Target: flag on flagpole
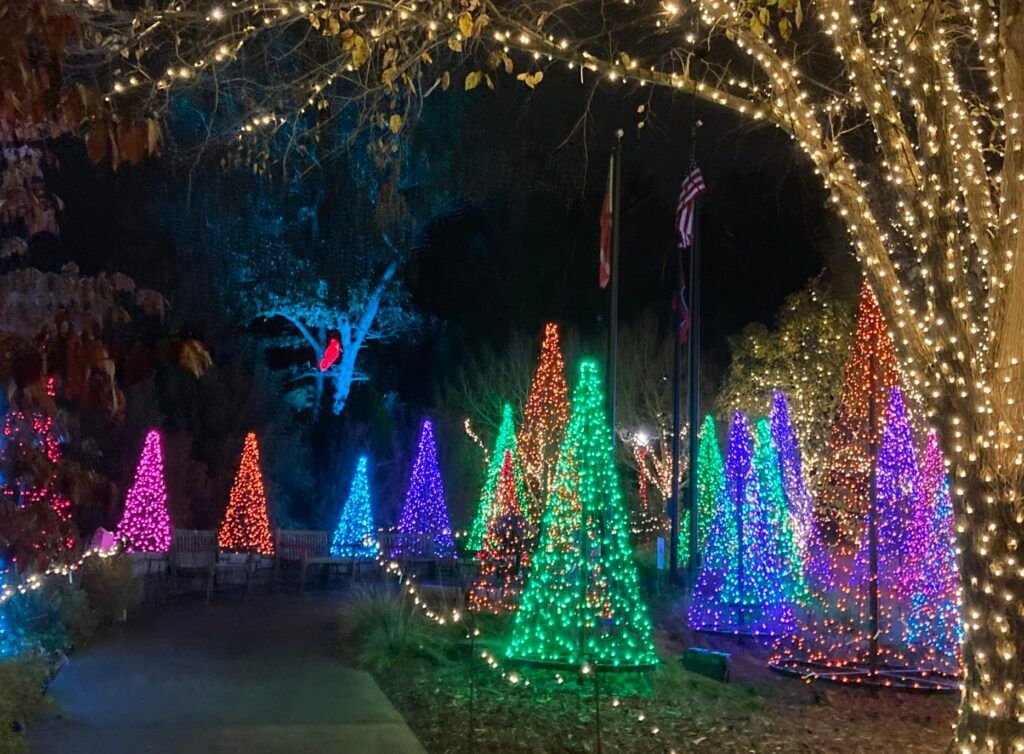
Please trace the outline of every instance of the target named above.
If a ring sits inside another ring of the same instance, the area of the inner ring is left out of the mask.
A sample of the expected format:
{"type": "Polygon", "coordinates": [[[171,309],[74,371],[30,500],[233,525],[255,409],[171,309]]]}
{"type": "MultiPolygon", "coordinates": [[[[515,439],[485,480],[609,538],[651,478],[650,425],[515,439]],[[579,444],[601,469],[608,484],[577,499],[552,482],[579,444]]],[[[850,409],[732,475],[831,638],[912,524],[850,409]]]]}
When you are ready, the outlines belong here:
{"type": "Polygon", "coordinates": [[[612,255],[612,232],[613,212],[612,199],[615,161],[614,153],[610,159],[607,184],[600,215],[600,245],[599,268],[599,286],[602,290],[607,287],[611,277],[612,255]]]}
{"type": "Polygon", "coordinates": [[[686,299],[685,276],[680,268],[678,289],[673,299],[672,306],[673,310],[678,311],[678,336],[680,345],[687,342],[690,326],[690,317],[689,310],[686,299]]]}
{"type": "Polygon", "coordinates": [[[701,172],[696,163],[692,161],[689,174],[682,183],[676,217],[676,228],[680,239],[679,248],[687,248],[693,243],[693,228],[696,200],[705,190],[705,186],[701,172]]]}

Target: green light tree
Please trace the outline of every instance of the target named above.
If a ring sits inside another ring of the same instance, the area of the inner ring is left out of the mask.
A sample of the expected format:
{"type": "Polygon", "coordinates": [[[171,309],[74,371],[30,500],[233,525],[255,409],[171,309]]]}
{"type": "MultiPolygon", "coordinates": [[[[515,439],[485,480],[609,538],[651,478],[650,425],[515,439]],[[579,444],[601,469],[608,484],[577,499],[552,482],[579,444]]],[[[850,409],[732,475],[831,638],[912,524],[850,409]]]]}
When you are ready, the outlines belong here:
{"type": "Polygon", "coordinates": [[[477,512],[473,522],[467,544],[468,550],[477,551],[482,549],[487,529],[496,512],[495,503],[496,490],[506,452],[511,454],[517,496],[520,501],[527,500],[523,476],[518,459],[516,432],[512,406],[506,402],[503,407],[502,420],[491,456],[477,508],[477,512]]]}
{"type": "MultiPolygon", "coordinates": [[[[705,417],[700,432],[700,441],[697,462],[698,528],[698,552],[703,553],[706,547],[711,524],[715,516],[719,500],[725,489],[724,466],[714,417],[710,414],[705,417]]],[[[679,559],[680,563],[687,563],[689,559],[689,540],[690,520],[689,511],[680,510],[679,559]]]]}
{"type": "Polygon", "coordinates": [[[605,410],[605,397],[595,360],[585,359],[580,363],[579,378],[572,398],[572,409],[529,578],[513,628],[506,656],[520,661],[561,666],[581,666],[587,663],[606,668],[648,666],[657,661],[647,609],[640,596],[637,572],[628,536],[628,518],[614,466],[612,436],[605,410]]]}

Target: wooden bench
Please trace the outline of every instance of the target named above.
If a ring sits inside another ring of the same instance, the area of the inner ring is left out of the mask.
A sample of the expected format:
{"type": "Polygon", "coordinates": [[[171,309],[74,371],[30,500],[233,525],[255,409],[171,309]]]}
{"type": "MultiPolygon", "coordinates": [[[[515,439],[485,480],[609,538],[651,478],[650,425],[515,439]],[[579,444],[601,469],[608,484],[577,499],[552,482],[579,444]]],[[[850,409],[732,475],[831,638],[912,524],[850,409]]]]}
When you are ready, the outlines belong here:
{"type": "Polygon", "coordinates": [[[218,558],[216,532],[209,530],[196,530],[174,529],[171,546],[168,556],[169,567],[171,572],[174,592],[178,593],[180,576],[199,577],[205,581],[206,602],[210,600],[218,558]]]}
{"type": "Polygon", "coordinates": [[[330,535],[327,531],[311,530],[295,530],[277,529],[275,533],[276,560],[275,565],[275,584],[279,577],[281,564],[295,564],[298,569],[299,592],[304,593],[307,574],[311,566],[318,566],[353,576],[357,575],[360,564],[366,560],[354,557],[333,557],[330,552],[330,535]]]}

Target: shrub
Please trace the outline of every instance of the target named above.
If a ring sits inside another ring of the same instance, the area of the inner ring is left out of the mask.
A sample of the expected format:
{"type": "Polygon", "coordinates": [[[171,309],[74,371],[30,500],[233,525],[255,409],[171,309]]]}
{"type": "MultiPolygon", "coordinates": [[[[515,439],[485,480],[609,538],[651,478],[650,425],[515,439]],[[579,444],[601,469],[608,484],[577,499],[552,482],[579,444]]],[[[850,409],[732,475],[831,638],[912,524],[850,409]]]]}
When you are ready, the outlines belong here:
{"type": "Polygon", "coordinates": [[[36,658],[20,658],[18,659],[0,660],[0,754],[10,754],[27,751],[26,745],[20,734],[25,725],[37,714],[42,704],[45,684],[49,674],[49,667],[43,660],[36,658]]]}
{"type": "Polygon", "coordinates": [[[56,578],[47,581],[41,588],[14,596],[6,604],[8,629],[15,651],[33,654],[50,654],[66,652],[75,645],[83,643],[93,636],[97,627],[96,616],[89,606],[85,593],[76,585],[63,578],[56,578]]]}
{"type": "Polygon", "coordinates": [[[91,558],[86,560],[79,572],[79,584],[86,596],[89,608],[93,611],[97,625],[101,627],[107,627],[121,621],[129,611],[134,610],[142,601],[141,582],[132,578],[131,562],[127,557],[120,555],[115,557],[105,558],[91,558]]]}

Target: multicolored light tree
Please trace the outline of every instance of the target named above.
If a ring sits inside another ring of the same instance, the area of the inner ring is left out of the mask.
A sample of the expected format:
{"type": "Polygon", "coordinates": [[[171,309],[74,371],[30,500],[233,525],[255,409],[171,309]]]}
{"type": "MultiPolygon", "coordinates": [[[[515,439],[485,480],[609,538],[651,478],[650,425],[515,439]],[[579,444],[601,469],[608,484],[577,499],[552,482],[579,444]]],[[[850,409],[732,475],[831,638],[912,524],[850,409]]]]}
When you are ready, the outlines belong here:
{"type": "Polygon", "coordinates": [[[783,585],[786,570],[779,561],[776,542],[772,532],[771,511],[762,499],[757,473],[752,464],[753,450],[750,430],[745,414],[736,411],[730,433],[725,472],[726,486],[711,529],[704,561],[692,594],[689,612],[690,625],[697,630],[763,635],[775,635],[792,630],[794,619],[790,602],[783,585]]]}
{"type": "Polygon", "coordinates": [[[470,589],[468,603],[469,609],[478,612],[504,612],[512,610],[518,605],[525,573],[529,566],[528,531],[521,507],[512,452],[506,449],[496,485],[493,513],[490,518],[481,549],[477,555],[480,565],[480,572],[470,589]]]}
{"type": "Polygon", "coordinates": [[[391,557],[429,556],[440,557],[453,557],[456,551],[447,509],[443,485],[437,459],[437,452],[433,426],[427,418],[422,425],[417,454],[413,464],[405,500],[397,530],[404,535],[398,538],[391,552],[391,557]]]}
{"type": "Polygon", "coordinates": [[[533,377],[524,409],[523,420],[518,437],[519,459],[524,473],[528,496],[525,513],[528,523],[533,530],[539,527],[544,513],[543,509],[549,499],[553,481],[557,468],[557,459],[569,419],[568,389],[558,327],[555,323],[548,323],[545,328],[538,367],[533,377]]]}
{"type": "Polygon", "coordinates": [[[375,557],[379,551],[376,536],[372,506],[369,490],[368,471],[368,459],[365,455],[359,457],[347,500],[341,512],[332,540],[330,551],[333,557],[349,557],[368,558],[375,557]]]}
{"type": "Polygon", "coordinates": [[[560,453],[537,549],[533,555],[530,575],[514,623],[511,640],[506,653],[512,660],[551,666],[580,667],[588,663],[599,668],[649,667],[658,661],[652,638],[652,624],[640,595],[637,571],[629,541],[628,520],[614,463],[612,434],[605,411],[605,397],[595,360],[582,360],[572,402],[572,413],[560,453]]]}
{"type": "Polygon", "coordinates": [[[159,432],[152,430],[146,436],[142,453],[136,471],[134,482],[127,495],[124,512],[116,530],[117,539],[124,540],[126,552],[147,552],[160,553],[169,551],[171,540],[171,524],[166,504],[167,497],[163,471],[161,440],[159,432]]]}
{"type": "Polygon", "coordinates": [[[224,552],[244,552],[274,555],[274,543],[271,535],[269,517],[262,475],[259,464],[259,448],[255,433],[249,432],[246,437],[239,467],[230,494],[225,516],[218,533],[218,547],[224,552]]]}
{"type": "Polygon", "coordinates": [[[801,450],[790,417],[787,397],[780,391],[776,391],[773,396],[771,415],[771,437],[777,456],[793,528],[793,535],[810,589],[820,594],[828,589],[832,579],[832,569],[830,555],[821,539],[814,513],[814,500],[804,484],[801,450]]]}
{"type": "Polygon", "coordinates": [[[818,496],[817,516],[824,538],[847,552],[854,548],[867,512],[872,466],[871,448],[877,448],[885,421],[885,412],[891,389],[899,386],[900,376],[892,342],[888,334],[885,321],[871,288],[865,279],[860,294],[857,327],[846,372],[841,401],[831,434],[826,474],[818,496]],[[880,412],[872,426],[871,418],[872,404],[880,412]]]}
{"type": "Polygon", "coordinates": [[[521,470],[518,463],[517,444],[512,405],[505,403],[503,409],[502,420],[487,470],[476,513],[467,542],[467,549],[478,552],[483,546],[486,532],[496,512],[496,491],[506,452],[510,452],[513,460],[513,472],[518,498],[521,505],[526,499],[526,491],[521,470]]]}
{"type": "Polygon", "coordinates": [[[769,535],[779,569],[780,584],[785,591],[790,604],[805,604],[810,596],[804,573],[802,553],[797,538],[795,520],[785,489],[780,461],[773,439],[769,419],[761,418],[755,424],[755,448],[752,462],[761,502],[766,509],[769,535]]]}
{"type": "MultiPolygon", "coordinates": [[[[700,441],[697,462],[698,528],[698,549],[700,553],[705,553],[709,534],[719,503],[725,490],[724,467],[714,417],[710,414],[705,417],[700,432],[700,441]]],[[[689,562],[689,540],[690,520],[689,511],[680,511],[679,563],[689,562]]]]}

